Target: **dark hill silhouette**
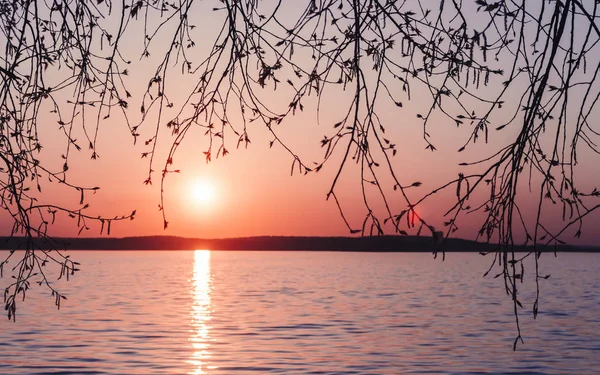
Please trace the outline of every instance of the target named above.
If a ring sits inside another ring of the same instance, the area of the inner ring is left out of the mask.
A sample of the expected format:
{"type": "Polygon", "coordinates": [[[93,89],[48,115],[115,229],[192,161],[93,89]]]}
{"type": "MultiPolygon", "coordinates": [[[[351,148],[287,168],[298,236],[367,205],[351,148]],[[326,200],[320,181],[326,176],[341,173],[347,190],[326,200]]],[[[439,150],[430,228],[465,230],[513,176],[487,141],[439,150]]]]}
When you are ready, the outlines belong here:
{"type": "MultiPolygon", "coordinates": [[[[199,249],[222,250],[275,250],[298,251],[302,250],[315,251],[345,251],[368,252],[433,252],[437,251],[460,252],[484,252],[497,250],[497,246],[463,239],[447,239],[438,244],[432,237],[420,236],[387,236],[365,237],[302,237],[266,236],[235,238],[211,239],[188,238],[172,236],[146,236],[142,237],[108,238],[56,238],[51,245],[57,248],[76,250],[192,250],[199,249]]],[[[0,249],[24,249],[26,244],[23,238],[17,237],[0,237],[0,249]]],[[[599,247],[589,247],[563,245],[557,247],[551,246],[541,249],[545,251],[600,251],[599,247]]],[[[44,244],[42,239],[38,239],[40,247],[49,247],[51,244],[44,244]]],[[[529,249],[521,247],[517,250],[525,251],[529,249]]]]}

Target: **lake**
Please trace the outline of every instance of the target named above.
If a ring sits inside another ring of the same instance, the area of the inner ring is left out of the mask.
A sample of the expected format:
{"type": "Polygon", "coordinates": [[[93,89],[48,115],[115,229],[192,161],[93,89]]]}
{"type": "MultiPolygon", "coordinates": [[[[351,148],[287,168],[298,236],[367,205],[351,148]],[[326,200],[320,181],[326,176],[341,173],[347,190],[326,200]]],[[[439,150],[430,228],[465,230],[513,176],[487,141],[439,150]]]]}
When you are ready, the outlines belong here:
{"type": "MultiPolygon", "coordinates": [[[[197,251],[69,252],[83,269],[68,282],[59,281],[54,284],[69,297],[57,311],[47,290],[36,287],[18,307],[16,324],[4,318],[0,324],[0,374],[431,374],[596,374],[600,365],[600,254],[542,254],[540,274],[551,274],[550,279],[540,281],[540,313],[535,321],[531,311],[535,290],[533,263],[526,264],[520,320],[524,343],[512,351],[516,330],[511,301],[505,292],[502,278],[482,277],[493,258],[464,253],[449,253],[444,261],[422,253],[259,252],[197,251]]],[[[2,289],[9,280],[5,277],[0,282],[2,289]]]]}

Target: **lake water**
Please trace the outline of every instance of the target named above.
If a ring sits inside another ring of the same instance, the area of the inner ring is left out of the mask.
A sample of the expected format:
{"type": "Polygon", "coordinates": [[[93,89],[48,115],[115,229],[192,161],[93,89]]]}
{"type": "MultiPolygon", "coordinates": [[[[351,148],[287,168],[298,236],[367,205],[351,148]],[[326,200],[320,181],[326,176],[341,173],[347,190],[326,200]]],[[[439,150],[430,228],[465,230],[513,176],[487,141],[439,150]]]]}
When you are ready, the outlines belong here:
{"type": "MultiPolygon", "coordinates": [[[[542,274],[551,273],[550,279],[541,281],[540,313],[534,321],[531,312],[535,288],[532,264],[528,265],[523,291],[524,308],[520,317],[525,342],[513,353],[512,346],[516,333],[511,301],[505,293],[502,278],[481,278],[492,258],[471,254],[448,254],[444,262],[427,254],[381,254],[314,252],[276,252],[142,251],[138,252],[70,252],[72,258],[82,263],[82,271],[69,281],[55,283],[69,297],[57,312],[49,293],[39,287],[29,293],[26,301],[18,306],[16,323],[0,320],[0,374],[426,374],[597,374],[600,367],[600,254],[544,254],[541,259],[542,274]]],[[[1,287],[9,280],[0,278],[1,287]]]]}

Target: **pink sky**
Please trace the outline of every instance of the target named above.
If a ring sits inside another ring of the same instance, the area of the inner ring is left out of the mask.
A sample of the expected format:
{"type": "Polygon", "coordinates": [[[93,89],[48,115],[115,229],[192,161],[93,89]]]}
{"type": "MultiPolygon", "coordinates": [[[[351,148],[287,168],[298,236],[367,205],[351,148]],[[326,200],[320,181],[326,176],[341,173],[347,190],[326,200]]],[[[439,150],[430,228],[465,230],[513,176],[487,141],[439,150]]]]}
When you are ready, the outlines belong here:
{"type": "MultiPolygon", "coordinates": [[[[166,183],[165,206],[169,226],[165,232],[158,206],[160,199],[159,173],[154,174],[154,185],[143,185],[148,169],[148,160],[139,156],[148,150],[143,141],[153,136],[155,112],[150,111],[147,121],[140,129],[141,136],[135,147],[122,118],[116,116],[103,122],[99,133],[98,160],[90,160],[90,152],[86,149],[71,156],[68,180],[72,183],[102,188],[94,195],[89,197],[90,213],[110,217],[138,210],[134,221],[113,223],[111,235],[116,237],[160,234],[209,238],[266,235],[306,235],[327,236],[350,235],[333,200],[326,201],[326,196],[336,171],[335,159],[316,174],[289,176],[293,158],[279,146],[269,147],[270,135],[258,121],[250,126],[251,145],[236,147],[236,138],[230,134],[226,140],[230,154],[206,163],[203,153],[208,147],[208,140],[199,128],[188,135],[174,161],[173,168],[182,172],[168,176],[166,183]],[[193,200],[193,185],[200,180],[214,185],[215,198],[203,203],[193,200]]],[[[398,153],[393,160],[401,182],[406,186],[418,180],[424,184],[409,191],[415,199],[469,169],[457,165],[462,162],[484,157],[512,140],[519,130],[512,127],[492,135],[489,145],[479,141],[462,153],[456,152],[467,140],[471,130],[467,125],[459,128],[451,121],[441,117],[430,126],[429,132],[438,151],[434,152],[425,149],[421,123],[415,116],[428,105],[427,93],[416,89],[411,100],[403,97],[403,107],[399,108],[388,101],[382,103],[379,112],[386,127],[386,137],[398,145],[398,153]]],[[[315,97],[304,99],[305,111],[285,121],[276,129],[281,137],[305,162],[318,161],[324,153],[319,143],[323,136],[332,134],[332,125],[340,120],[348,105],[349,94],[336,88],[324,95],[319,119],[315,113],[315,97]]],[[[138,61],[142,35],[132,32],[125,49],[133,61],[127,83],[133,96],[128,114],[134,125],[140,120],[141,97],[161,53],[155,53],[149,61],[138,61]]],[[[337,190],[351,227],[360,229],[366,212],[362,200],[357,166],[349,163],[337,190]]],[[[64,149],[64,143],[54,119],[49,115],[41,134],[44,147],[41,159],[58,169],[63,165],[60,156],[64,149]]],[[[418,209],[419,214],[441,231],[445,220],[441,214],[451,205],[454,192],[450,190],[433,197],[418,209]]],[[[54,184],[45,184],[40,198],[70,207],[78,207],[79,194],[54,184]]],[[[196,78],[172,73],[168,88],[175,107],[183,103],[187,91],[196,78]]],[[[591,153],[582,153],[579,184],[587,189],[597,186],[598,172],[591,153]]],[[[580,243],[600,244],[599,214],[587,220],[580,243]]],[[[202,36],[194,51],[199,57],[204,53],[217,20],[204,19],[197,31],[202,36]]],[[[55,225],[50,227],[49,234],[57,236],[75,236],[78,232],[76,222],[61,216],[55,225]]],[[[480,216],[474,214],[462,218],[456,237],[475,238],[480,216]]],[[[172,138],[162,123],[155,170],[161,170],[172,138]]],[[[274,91],[269,84],[261,95],[283,111],[287,106],[286,87],[274,91]]],[[[403,201],[384,177],[383,183],[396,213],[403,208],[403,201]]],[[[532,215],[537,201],[537,195],[527,196],[524,189],[523,205],[526,215],[532,215]]],[[[5,216],[0,225],[2,234],[10,233],[10,219],[5,216]]],[[[99,236],[99,225],[91,224],[91,229],[82,236],[99,236]]],[[[378,213],[382,213],[380,204],[374,203],[378,213]]],[[[391,225],[387,227],[389,235],[393,233],[391,225]]],[[[166,111],[165,121],[173,112],[166,111]]],[[[340,151],[334,158],[341,159],[340,151]]]]}

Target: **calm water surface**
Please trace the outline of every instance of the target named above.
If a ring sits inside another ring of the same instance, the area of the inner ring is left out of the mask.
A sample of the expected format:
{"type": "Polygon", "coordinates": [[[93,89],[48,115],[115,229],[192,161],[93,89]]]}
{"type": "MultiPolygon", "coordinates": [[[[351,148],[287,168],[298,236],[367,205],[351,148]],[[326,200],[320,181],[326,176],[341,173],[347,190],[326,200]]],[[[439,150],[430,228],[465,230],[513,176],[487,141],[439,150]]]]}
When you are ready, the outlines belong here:
{"type": "MultiPolygon", "coordinates": [[[[17,322],[0,321],[0,374],[425,374],[597,374],[600,368],[600,254],[576,254],[542,255],[542,273],[553,275],[540,283],[542,297],[537,321],[531,318],[534,288],[531,263],[525,271],[530,273],[522,287],[524,307],[520,318],[525,342],[513,353],[512,345],[516,332],[511,303],[504,291],[502,279],[481,278],[491,259],[474,254],[448,254],[444,263],[428,254],[385,254],[291,252],[71,252],[71,256],[82,263],[82,271],[67,283],[55,283],[69,298],[57,312],[49,293],[37,287],[18,308],[17,322]]],[[[0,278],[0,287],[8,281],[0,278]]]]}

